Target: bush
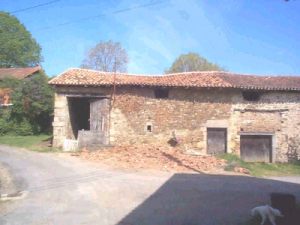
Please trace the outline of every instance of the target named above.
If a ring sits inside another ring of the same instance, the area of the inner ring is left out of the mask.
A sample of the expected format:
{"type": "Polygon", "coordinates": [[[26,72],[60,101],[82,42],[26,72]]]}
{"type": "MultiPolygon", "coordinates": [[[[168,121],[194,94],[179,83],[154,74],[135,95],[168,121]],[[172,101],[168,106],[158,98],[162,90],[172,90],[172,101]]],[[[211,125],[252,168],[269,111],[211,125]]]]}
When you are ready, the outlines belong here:
{"type": "Polygon", "coordinates": [[[0,114],[0,135],[4,135],[8,134],[13,135],[19,135],[24,136],[31,135],[37,133],[37,131],[33,125],[25,118],[21,118],[20,120],[17,120],[11,117],[11,110],[9,109],[2,109],[1,113],[0,114]]]}
{"type": "Polygon", "coordinates": [[[33,135],[35,133],[32,126],[29,121],[24,118],[23,120],[16,122],[17,121],[12,122],[12,126],[13,124],[11,131],[8,133],[11,135],[18,135],[22,136],[33,135]]]}
{"type": "Polygon", "coordinates": [[[12,98],[13,107],[7,108],[0,108],[0,135],[8,134],[21,135],[28,135],[44,133],[51,131],[51,125],[53,109],[53,101],[54,93],[52,88],[48,84],[48,78],[42,71],[18,83],[10,81],[5,83],[14,85],[4,85],[13,89],[12,98]]]}
{"type": "Polygon", "coordinates": [[[3,135],[10,132],[11,130],[10,115],[10,111],[9,109],[1,108],[0,109],[0,135],[3,135]]]}

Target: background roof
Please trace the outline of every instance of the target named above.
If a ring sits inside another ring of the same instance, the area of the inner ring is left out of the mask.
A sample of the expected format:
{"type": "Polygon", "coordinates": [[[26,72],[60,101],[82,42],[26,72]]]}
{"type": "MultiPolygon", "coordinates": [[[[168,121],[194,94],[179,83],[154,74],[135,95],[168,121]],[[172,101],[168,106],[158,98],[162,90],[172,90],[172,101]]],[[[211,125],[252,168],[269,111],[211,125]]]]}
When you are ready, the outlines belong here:
{"type": "Polygon", "coordinates": [[[6,77],[12,77],[18,79],[23,79],[31,75],[36,72],[37,72],[42,69],[41,68],[40,66],[35,66],[37,67],[19,68],[0,68],[0,80],[6,77]]]}

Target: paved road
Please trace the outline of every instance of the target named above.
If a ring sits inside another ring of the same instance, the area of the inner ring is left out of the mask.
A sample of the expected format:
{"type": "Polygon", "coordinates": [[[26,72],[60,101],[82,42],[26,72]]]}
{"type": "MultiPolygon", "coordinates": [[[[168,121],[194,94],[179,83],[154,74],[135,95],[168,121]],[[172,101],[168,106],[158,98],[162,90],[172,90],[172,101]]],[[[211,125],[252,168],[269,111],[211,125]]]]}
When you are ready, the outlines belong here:
{"type": "Polygon", "coordinates": [[[298,184],[300,184],[300,175],[298,176],[294,176],[282,177],[278,176],[280,177],[269,177],[269,179],[281,181],[293,183],[298,184]]]}
{"type": "Polygon", "coordinates": [[[37,153],[4,146],[0,146],[0,163],[8,167],[14,177],[17,184],[17,190],[27,190],[29,194],[22,199],[0,204],[0,224],[11,225],[69,225],[92,224],[111,225],[115,224],[122,225],[217,225],[239,224],[249,218],[249,211],[252,207],[269,202],[269,193],[273,191],[282,191],[295,193],[299,196],[300,184],[240,176],[211,175],[197,174],[170,174],[158,172],[130,172],[113,170],[82,161],[76,158],[49,153],[37,153]]]}

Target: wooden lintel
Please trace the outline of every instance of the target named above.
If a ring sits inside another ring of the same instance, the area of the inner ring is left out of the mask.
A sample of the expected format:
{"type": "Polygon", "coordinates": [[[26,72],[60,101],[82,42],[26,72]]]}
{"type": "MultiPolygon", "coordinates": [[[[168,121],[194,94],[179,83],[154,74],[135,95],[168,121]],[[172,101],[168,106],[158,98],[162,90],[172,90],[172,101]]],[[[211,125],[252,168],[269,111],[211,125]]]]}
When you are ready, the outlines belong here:
{"type": "Polygon", "coordinates": [[[234,111],[247,112],[282,112],[289,111],[289,109],[234,109],[234,111]]]}
{"type": "Polygon", "coordinates": [[[94,98],[111,98],[107,95],[99,94],[89,94],[81,93],[79,94],[65,94],[66,97],[74,97],[81,98],[79,97],[94,98]]]}

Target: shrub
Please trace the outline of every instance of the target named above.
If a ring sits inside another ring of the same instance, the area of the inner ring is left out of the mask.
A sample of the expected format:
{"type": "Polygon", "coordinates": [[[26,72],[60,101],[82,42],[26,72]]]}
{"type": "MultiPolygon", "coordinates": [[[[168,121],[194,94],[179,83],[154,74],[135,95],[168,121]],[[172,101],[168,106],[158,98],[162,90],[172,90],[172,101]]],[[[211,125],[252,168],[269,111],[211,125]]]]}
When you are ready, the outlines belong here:
{"type": "Polygon", "coordinates": [[[25,136],[30,135],[32,135],[37,132],[34,131],[34,129],[29,121],[25,119],[24,119],[18,123],[14,123],[15,127],[14,128],[14,133],[17,135],[25,136]]]}
{"type": "Polygon", "coordinates": [[[11,128],[10,119],[10,110],[8,109],[3,108],[1,109],[0,107],[0,135],[3,135],[10,132],[11,128]]]}
{"type": "Polygon", "coordinates": [[[7,81],[5,86],[8,86],[13,89],[12,98],[13,107],[7,108],[0,108],[0,135],[8,134],[25,135],[29,135],[49,132],[51,129],[51,125],[53,109],[53,99],[54,93],[52,88],[48,84],[48,77],[42,72],[35,74],[29,78],[27,78],[21,82],[14,82],[10,80],[7,81]]]}
{"type": "Polygon", "coordinates": [[[37,131],[35,128],[25,117],[20,119],[21,120],[17,120],[11,117],[11,110],[8,108],[3,108],[0,114],[0,135],[10,134],[11,135],[19,135],[23,136],[30,135],[37,133],[37,131]]]}

